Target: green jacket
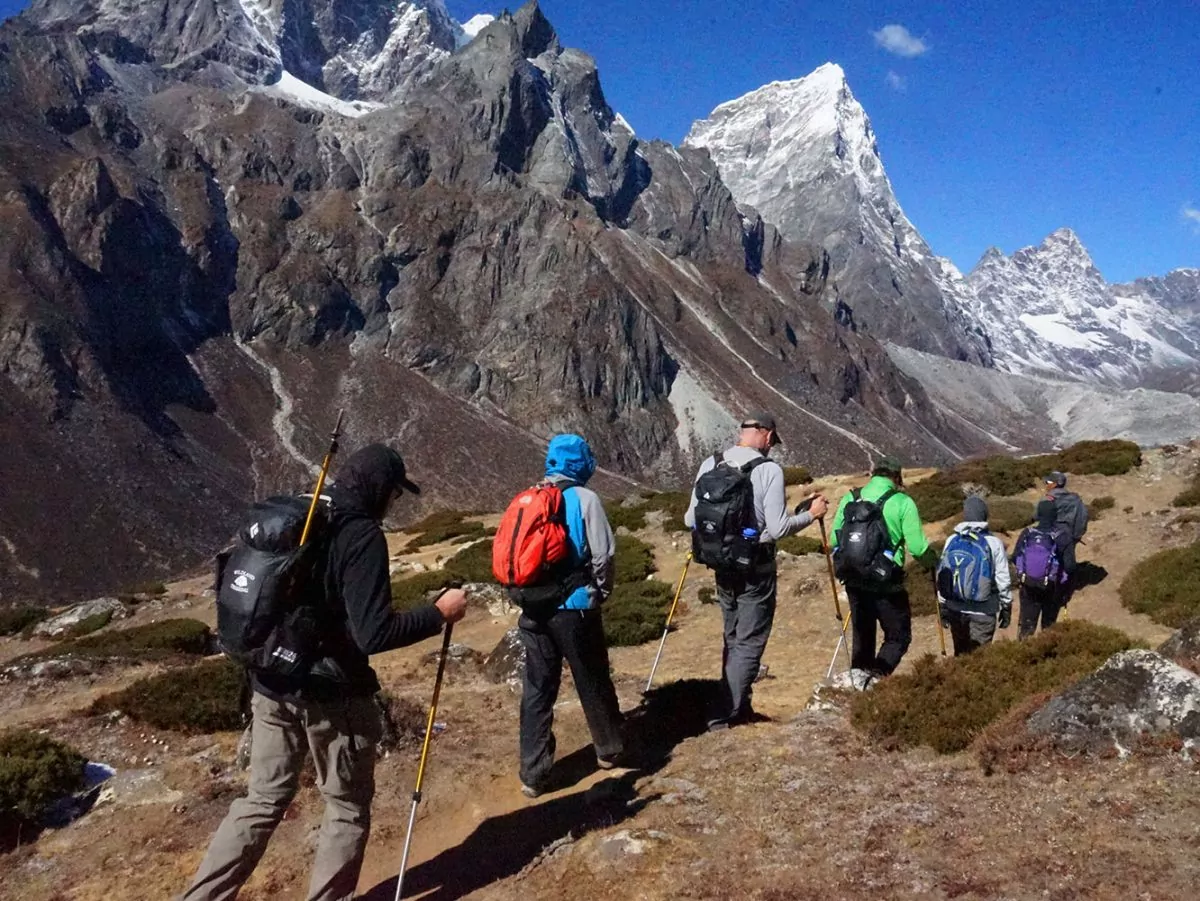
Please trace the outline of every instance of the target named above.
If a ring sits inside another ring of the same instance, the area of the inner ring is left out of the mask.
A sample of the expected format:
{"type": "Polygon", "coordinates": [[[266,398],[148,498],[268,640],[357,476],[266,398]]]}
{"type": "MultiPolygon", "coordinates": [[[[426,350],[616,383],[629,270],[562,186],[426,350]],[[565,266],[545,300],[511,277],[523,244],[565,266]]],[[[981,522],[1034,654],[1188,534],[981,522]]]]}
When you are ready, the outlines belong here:
{"type": "MultiPolygon", "coordinates": [[[[904,566],[906,549],[916,559],[928,553],[929,545],[924,535],[916,503],[907,494],[899,493],[888,500],[883,509],[883,516],[893,545],[896,549],[896,563],[904,566]]],[[[862,499],[875,501],[896,487],[892,480],[883,476],[874,476],[861,490],[862,499]]],[[[844,517],[844,509],[852,499],[852,492],[847,492],[842,498],[833,521],[831,541],[833,547],[837,546],[838,536],[844,517]]]]}

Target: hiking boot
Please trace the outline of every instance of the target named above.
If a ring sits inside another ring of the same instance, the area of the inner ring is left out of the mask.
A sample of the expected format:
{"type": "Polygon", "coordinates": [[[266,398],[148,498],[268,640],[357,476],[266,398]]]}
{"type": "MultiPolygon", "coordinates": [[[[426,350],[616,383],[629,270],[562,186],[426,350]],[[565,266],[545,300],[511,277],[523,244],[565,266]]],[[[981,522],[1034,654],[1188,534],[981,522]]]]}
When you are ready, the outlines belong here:
{"type": "Polygon", "coordinates": [[[538,797],[544,793],[544,789],[540,787],[523,783],[521,785],[521,793],[528,798],[533,799],[538,797]]]}

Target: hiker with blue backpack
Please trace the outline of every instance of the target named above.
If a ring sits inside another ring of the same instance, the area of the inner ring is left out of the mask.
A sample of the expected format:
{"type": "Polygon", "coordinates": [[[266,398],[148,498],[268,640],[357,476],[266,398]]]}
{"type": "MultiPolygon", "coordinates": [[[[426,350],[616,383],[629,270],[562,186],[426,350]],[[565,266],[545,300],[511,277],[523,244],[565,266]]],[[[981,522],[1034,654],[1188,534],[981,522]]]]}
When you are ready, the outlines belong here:
{"type": "Polygon", "coordinates": [[[1020,595],[1020,607],[1018,625],[1018,638],[1022,640],[1033,636],[1038,629],[1039,621],[1043,630],[1055,624],[1064,602],[1069,577],[1067,559],[1073,545],[1070,527],[1058,523],[1058,512],[1054,499],[1046,498],[1037,505],[1035,523],[1021,532],[1015,545],[1013,555],[1020,595]]]}
{"type": "Polygon", "coordinates": [[[871,479],[862,488],[851,491],[842,498],[833,523],[833,557],[836,575],[845,585],[850,604],[853,631],[851,668],[868,673],[871,679],[889,675],[896,669],[912,641],[911,608],[905,581],[905,558],[908,553],[929,571],[937,560],[923,532],[917,504],[903,490],[902,464],[893,457],[884,457],[873,467],[871,479]],[[883,640],[876,654],[877,628],[882,628],[883,640]]]}
{"type": "Polygon", "coordinates": [[[988,507],[982,497],[973,495],[966,498],[963,509],[963,521],[957,525],[947,541],[936,571],[936,581],[940,615],[951,631],[955,656],[968,654],[991,642],[998,628],[1009,628],[1012,614],[1011,580],[1007,555],[1003,541],[988,530],[988,507]]]}

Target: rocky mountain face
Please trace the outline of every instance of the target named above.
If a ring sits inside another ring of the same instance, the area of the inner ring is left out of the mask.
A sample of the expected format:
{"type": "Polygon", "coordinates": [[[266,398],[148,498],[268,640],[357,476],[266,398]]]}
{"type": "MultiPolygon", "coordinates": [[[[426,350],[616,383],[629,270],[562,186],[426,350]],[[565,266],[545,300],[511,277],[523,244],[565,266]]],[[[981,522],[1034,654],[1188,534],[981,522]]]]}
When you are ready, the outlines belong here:
{"type": "Polygon", "coordinates": [[[1142,279],[1127,285],[1107,284],[1078,237],[1070,229],[1059,229],[1035,247],[1026,247],[1007,257],[995,247],[986,253],[967,279],[979,302],[980,316],[990,336],[998,365],[1011,372],[1086,380],[1113,387],[1157,387],[1178,390],[1195,386],[1200,372],[1200,321],[1194,317],[1200,306],[1200,270],[1178,270],[1163,278],[1142,279]]]}
{"type": "Polygon", "coordinates": [[[864,109],[855,98],[840,67],[829,62],[802,79],[772,83],[716,108],[706,119],[695,122],[683,144],[708,150],[738,203],[758,213],[787,239],[819,245],[821,270],[830,284],[825,301],[839,320],[856,330],[910,347],[984,365],[992,360],[984,327],[971,316],[970,290],[952,264],[934,254],[901,209],[885,172],[874,131],[864,109]]]}
{"type": "Polygon", "coordinates": [[[42,2],[0,30],[0,233],[0,421],[8,465],[0,494],[0,584],[4,599],[102,591],[201,561],[223,542],[249,499],[308,483],[338,409],[347,411],[346,450],[380,438],[402,446],[428,506],[496,506],[540,473],[543,440],[558,429],[576,429],[591,438],[604,469],[597,484],[612,497],[642,480],[664,485],[691,474],[700,454],[727,440],[744,408],[771,407],[781,421],[785,458],[819,467],[862,467],[884,450],[931,462],[993,445],[932,405],[920,385],[897,370],[856,311],[840,311],[826,249],[793,239],[737,205],[707,153],[640,141],[606,103],[593,60],[562,45],[535,2],[492,22],[454,52],[441,5],[338,0],[42,2]],[[364,64],[402,46],[413,66],[364,64]]]}

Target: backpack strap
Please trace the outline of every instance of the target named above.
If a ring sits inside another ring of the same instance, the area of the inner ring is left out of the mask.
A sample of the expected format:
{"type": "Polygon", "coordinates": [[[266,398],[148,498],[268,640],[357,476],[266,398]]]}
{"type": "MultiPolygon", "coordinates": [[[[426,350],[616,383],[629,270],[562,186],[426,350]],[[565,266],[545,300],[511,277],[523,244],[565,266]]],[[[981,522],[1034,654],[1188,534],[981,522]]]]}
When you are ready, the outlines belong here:
{"type": "Polygon", "coordinates": [[[880,508],[882,510],[888,501],[894,496],[902,492],[897,488],[892,488],[887,491],[875,502],[880,508]]]}
{"type": "Polygon", "coordinates": [[[851,496],[853,501],[859,501],[861,498],[861,488],[854,488],[851,492],[851,496]]]}
{"type": "Polygon", "coordinates": [[[751,460],[739,468],[743,474],[750,474],[754,469],[768,461],[766,457],[761,456],[751,460]]]}

